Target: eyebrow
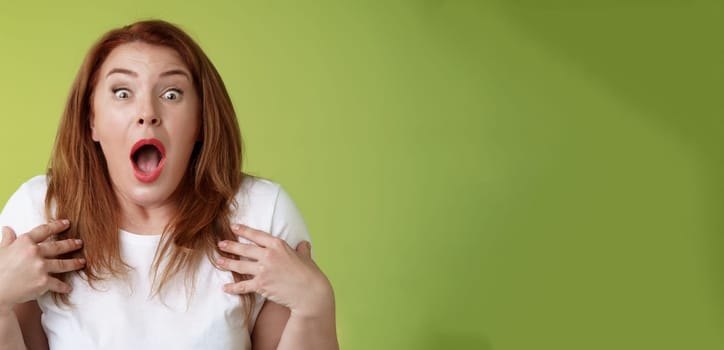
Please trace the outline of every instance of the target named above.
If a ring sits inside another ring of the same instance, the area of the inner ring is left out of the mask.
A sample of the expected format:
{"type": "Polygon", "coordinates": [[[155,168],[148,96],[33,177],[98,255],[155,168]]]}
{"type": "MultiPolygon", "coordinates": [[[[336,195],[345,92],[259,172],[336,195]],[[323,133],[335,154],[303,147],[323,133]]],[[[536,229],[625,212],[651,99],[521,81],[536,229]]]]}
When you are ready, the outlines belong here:
{"type": "Polygon", "coordinates": [[[130,75],[134,77],[136,77],[139,75],[135,72],[127,69],[119,68],[113,68],[107,73],[106,77],[116,73],[130,75]]]}
{"type": "MultiPolygon", "coordinates": [[[[164,77],[176,75],[180,75],[184,77],[191,82],[191,78],[187,72],[183,70],[179,69],[174,69],[161,73],[159,77],[164,77]]],[[[106,78],[113,74],[122,74],[129,75],[134,77],[138,77],[137,73],[131,70],[123,68],[113,68],[107,73],[106,78]]]]}
{"type": "Polygon", "coordinates": [[[192,80],[188,73],[186,71],[179,69],[175,69],[164,72],[159,76],[163,77],[175,75],[180,75],[185,77],[190,81],[192,80]]]}

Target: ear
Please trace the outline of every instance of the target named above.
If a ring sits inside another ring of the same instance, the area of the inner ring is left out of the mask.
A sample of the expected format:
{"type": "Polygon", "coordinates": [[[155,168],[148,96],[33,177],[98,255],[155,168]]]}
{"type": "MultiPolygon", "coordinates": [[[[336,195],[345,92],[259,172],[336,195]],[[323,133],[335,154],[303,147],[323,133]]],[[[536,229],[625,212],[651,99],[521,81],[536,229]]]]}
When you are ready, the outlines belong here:
{"type": "Polygon", "coordinates": [[[92,113],[90,116],[90,124],[91,134],[93,141],[98,142],[100,141],[96,132],[96,130],[94,124],[94,116],[92,113]]]}

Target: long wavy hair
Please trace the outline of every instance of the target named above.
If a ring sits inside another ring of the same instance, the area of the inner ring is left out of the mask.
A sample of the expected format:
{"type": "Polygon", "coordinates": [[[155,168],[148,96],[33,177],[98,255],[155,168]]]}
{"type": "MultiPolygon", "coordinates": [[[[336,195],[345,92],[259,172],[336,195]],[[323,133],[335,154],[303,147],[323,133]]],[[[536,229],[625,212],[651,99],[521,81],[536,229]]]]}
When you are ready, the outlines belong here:
{"type": "MultiPolygon", "coordinates": [[[[200,139],[193,149],[188,168],[172,198],[176,201],[178,210],[167,225],[155,256],[153,277],[154,293],[159,293],[171,279],[183,273],[187,285],[191,280],[192,292],[195,272],[204,256],[214,264],[214,253],[228,257],[232,256],[219,250],[217,243],[222,240],[236,240],[229,226],[230,214],[236,205],[234,198],[245,176],[241,171],[242,161],[242,142],[238,124],[231,100],[220,76],[209,59],[193,39],[175,25],[159,20],[151,20],[134,23],[108,32],[93,45],[85,58],[73,83],[58,130],[48,170],[48,189],[45,201],[45,210],[48,218],[68,218],[71,223],[71,228],[59,235],[58,239],[79,238],[84,242],[83,249],[66,257],[84,257],[87,262],[82,271],[89,284],[109,278],[123,278],[129,269],[120,256],[119,230],[120,226],[120,206],[111,184],[105,157],[99,144],[91,139],[92,94],[97,81],[100,67],[114,48],[127,43],[140,42],[172,48],[178,53],[190,71],[200,102],[200,139]]],[[[254,302],[253,294],[241,295],[249,320],[254,302]]],[[[55,301],[70,304],[67,294],[52,293],[55,301]]],[[[60,279],[68,282],[72,274],[80,272],[70,272],[57,275],[60,279]]],[[[234,281],[240,281],[251,277],[234,273],[234,281]]]]}

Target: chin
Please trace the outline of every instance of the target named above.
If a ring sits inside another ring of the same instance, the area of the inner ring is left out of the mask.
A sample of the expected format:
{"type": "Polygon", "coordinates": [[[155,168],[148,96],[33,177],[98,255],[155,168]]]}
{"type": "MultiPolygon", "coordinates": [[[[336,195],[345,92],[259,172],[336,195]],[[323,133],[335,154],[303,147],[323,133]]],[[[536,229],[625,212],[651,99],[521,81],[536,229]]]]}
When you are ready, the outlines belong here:
{"type": "Polygon", "coordinates": [[[122,191],[125,192],[123,196],[127,202],[138,206],[150,208],[151,207],[156,207],[168,202],[169,199],[173,191],[170,191],[158,188],[150,188],[143,186],[146,188],[133,188],[128,191],[122,191]]]}
{"type": "Polygon", "coordinates": [[[124,181],[122,185],[116,186],[114,190],[116,191],[120,201],[133,205],[150,208],[159,206],[167,203],[173,194],[179,183],[172,184],[162,176],[152,183],[142,183],[131,176],[131,181],[124,181]]]}

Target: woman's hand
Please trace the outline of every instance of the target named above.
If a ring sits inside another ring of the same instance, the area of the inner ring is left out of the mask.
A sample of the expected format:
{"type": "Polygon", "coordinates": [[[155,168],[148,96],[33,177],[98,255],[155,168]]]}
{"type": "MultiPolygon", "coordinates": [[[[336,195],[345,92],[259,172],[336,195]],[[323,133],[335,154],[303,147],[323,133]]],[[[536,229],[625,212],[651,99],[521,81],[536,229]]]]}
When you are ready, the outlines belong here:
{"type": "Polygon", "coordinates": [[[252,279],[235,283],[231,283],[224,286],[224,291],[231,294],[243,294],[255,292],[272,301],[290,309],[292,313],[307,317],[314,317],[329,311],[334,308],[334,299],[331,285],[328,280],[311,258],[311,247],[309,242],[303,240],[294,251],[284,240],[271,236],[270,234],[241,225],[233,225],[232,230],[235,234],[257,244],[254,245],[231,241],[223,241],[218,243],[221,250],[241,257],[241,259],[218,258],[217,263],[222,268],[242,274],[253,275],[252,279]]]}
{"type": "Polygon", "coordinates": [[[68,293],[72,290],[69,285],[50,275],[52,273],[60,273],[78,270],[85,265],[85,259],[54,259],[59,255],[79,249],[83,245],[80,240],[45,241],[50,237],[63,231],[69,227],[69,220],[57,220],[37,227],[18,238],[13,230],[8,227],[2,227],[2,240],[0,244],[0,295],[0,312],[10,311],[17,304],[35,299],[49,291],[68,293]]]}

